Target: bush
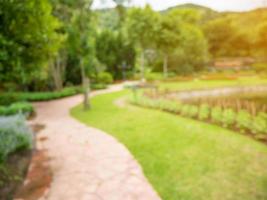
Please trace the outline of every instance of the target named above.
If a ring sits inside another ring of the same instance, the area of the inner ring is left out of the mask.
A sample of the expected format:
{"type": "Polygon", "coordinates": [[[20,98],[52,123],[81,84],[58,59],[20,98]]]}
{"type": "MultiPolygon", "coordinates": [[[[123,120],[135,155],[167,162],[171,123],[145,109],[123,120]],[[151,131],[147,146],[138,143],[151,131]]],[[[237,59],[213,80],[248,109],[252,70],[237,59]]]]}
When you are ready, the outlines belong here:
{"type": "Polygon", "coordinates": [[[163,73],[148,73],[147,75],[146,73],[146,77],[145,75],[146,80],[151,82],[152,81],[163,80],[164,78],[162,74],[163,73]]]}
{"type": "Polygon", "coordinates": [[[256,72],[267,73],[267,63],[254,63],[252,66],[253,68],[256,72]]]}
{"type": "Polygon", "coordinates": [[[212,107],[211,114],[211,120],[215,123],[221,123],[222,115],[223,111],[222,113],[222,108],[220,107],[214,107],[213,109],[212,107]]]}
{"type": "Polygon", "coordinates": [[[262,115],[257,115],[257,116],[253,118],[251,129],[252,133],[254,133],[255,134],[257,138],[261,138],[267,136],[267,122],[266,118],[262,115]]]}
{"type": "Polygon", "coordinates": [[[235,124],[235,122],[236,114],[234,110],[230,109],[225,109],[222,114],[222,116],[221,121],[224,127],[230,127],[235,124]]]}
{"type": "Polygon", "coordinates": [[[239,128],[242,132],[246,130],[250,129],[251,125],[252,115],[251,117],[250,113],[245,110],[242,110],[238,112],[236,118],[236,124],[237,128],[239,128]]]}
{"type": "Polygon", "coordinates": [[[19,113],[23,114],[27,116],[33,113],[34,110],[32,105],[30,103],[24,102],[16,102],[18,103],[14,103],[9,106],[0,106],[0,116],[5,116],[19,114],[19,113]]]}
{"type": "Polygon", "coordinates": [[[188,105],[182,105],[181,110],[181,115],[185,117],[187,117],[189,114],[190,106],[188,105]]]}
{"type": "Polygon", "coordinates": [[[98,74],[97,79],[97,83],[106,84],[111,84],[113,82],[113,78],[111,74],[107,72],[102,72],[98,74]]]}
{"type": "Polygon", "coordinates": [[[199,109],[198,118],[201,120],[205,120],[209,119],[210,115],[210,108],[208,104],[202,104],[199,109]]]}
{"type": "Polygon", "coordinates": [[[193,105],[189,105],[188,116],[189,117],[194,118],[198,116],[198,109],[199,111],[198,106],[193,105]]]}
{"type": "Polygon", "coordinates": [[[17,116],[5,117],[0,117],[0,162],[3,162],[7,157],[10,153],[20,150],[26,150],[31,148],[32,144],[32,135],[30,131],[26,125],[24,117],[21,115],[15,115],[17,116]]]}
{"type": "Polygon", "coordinates": [[[99,83],[95,84],[97,83],[93,84],[91,84],[91,89],[93,90],[97,90],[106,89],[107,87],[107,85],[105,84],[99,83]]]}

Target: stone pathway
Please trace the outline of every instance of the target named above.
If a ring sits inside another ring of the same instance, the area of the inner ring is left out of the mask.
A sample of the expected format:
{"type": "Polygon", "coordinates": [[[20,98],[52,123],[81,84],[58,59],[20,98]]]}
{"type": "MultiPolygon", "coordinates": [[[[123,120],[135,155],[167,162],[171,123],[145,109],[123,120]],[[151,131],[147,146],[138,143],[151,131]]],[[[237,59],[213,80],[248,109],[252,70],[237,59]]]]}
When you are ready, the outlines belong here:
{"type": "MultiPolygon", "coordinates": [[[[32,123],[44,124],[47,127],[38,134],[37,142],[37,149],[42,150],[46,150],[51,159],[49,164],[53,174],[53,178],[51,186],[45,196],[40,199],[45,200],[159,200],[160,198],[148,182],[144,176],[141,168],[137,162],[126,148],[115,139],[109,135],[101,131],[91,127],[87,127],[70,116],[69,111],[72,107],[82,102],[82,96],[76,96],[54,101],[36,103],[35,106],[37,113],[37,117],[32,123]],[[39,140],[45,136],[46,140],[39,140]]],[[[124,86],[120,85],[115,85],[106,90],[94,92],[92,96],[104,93],[112,92],[121,90],[124,86]]]]}

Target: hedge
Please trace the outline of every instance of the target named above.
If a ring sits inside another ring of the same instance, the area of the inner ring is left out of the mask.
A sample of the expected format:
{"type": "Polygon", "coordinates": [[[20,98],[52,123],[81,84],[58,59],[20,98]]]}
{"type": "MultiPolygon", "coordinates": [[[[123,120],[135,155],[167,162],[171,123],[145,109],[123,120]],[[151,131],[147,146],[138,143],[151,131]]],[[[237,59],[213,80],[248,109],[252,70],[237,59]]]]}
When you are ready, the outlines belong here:
{"type": "Polygon", "coordinates": [[[16,102],[18,103],[14,103],[8,106],[0,106],[0,116],[6,116],[18,114],[20,113],[25,115],[27,116],[33,113],[34,111],[33,107],[30,103],[24,102],[16,102]]]}

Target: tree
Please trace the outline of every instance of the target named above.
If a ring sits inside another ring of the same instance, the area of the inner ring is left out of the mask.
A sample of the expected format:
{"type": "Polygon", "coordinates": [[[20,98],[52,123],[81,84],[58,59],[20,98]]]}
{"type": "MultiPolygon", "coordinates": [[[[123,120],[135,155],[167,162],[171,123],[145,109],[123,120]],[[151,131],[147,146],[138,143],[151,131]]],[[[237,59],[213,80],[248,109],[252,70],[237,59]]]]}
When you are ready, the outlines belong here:
{"type": "Polygon", "coordinates": [[[179,47],[175,49],[172,59],[175,63],[173,64],[175,68],[175,71],[181,74],[185,74],[191,72],[195,72],[203,69],[208,60],[208,47],[206,39],[203,33],[199,27],[189,24],[182,24],[181,31],[181,41],[179,47]]]}
{"type": "Polygon", "coordinates": [[[146,50],[155,46],[155,40],[157,32],[157,23],[159,19],[159,14],[155,12],[147,5],[144,9],[140,8],[132,8],[128,13],[126,21],[126,25],[128,33],[129,38],[137,45],[137,47],[141,49],[141,70],[143,79],[144,81],[145,73],[145,52],[146,50]]]}
{"type": "Polygon", "coordinates": [[[72,33],[74,37],[72,37],[72,45],[73,51],[75,51],[79,59],[79,65],[80,65],[82,81],[84,89],[84,109],[86,110],[90,108],[89,96],[90,84],[90,80],[88,76],[88,72],[91,68],[86,68],[86,60],[87,62],[87,66],[91,66],[90,65],[89,59],[92,59],[92,52],[94,48],[93,44],[94,42],[92,38],[90,38],[91,35],[94,30],[92,24],[93,23],[90,23],[92,16],[91,7],[92,1],[90,0],[79,0],[76,4],[76,11],[73,17],[73,27],[72,33]]]}
{"type": "Polygon", "coordinates": [[[235,33],[235,30],[232,24],[231,20],[230,20],[226,18],[220,18],[211,21],[206,24],[205,23],[204,30],[205,34],[208,40],[209,46],[209,52],[215,57],[221,56],[225,56],[227,53],[229,49],[229,45],[232,38],[235,33]]]}
{"type": "Polygon", "coordinates": [[[96,55],[98,59],[101,63],[105,65],[107,71],[111,73],[115,79],[119,79],[123,78],[123,70],[131,70],[134,65],[135,61],[135,50],[133,44],[127,40],[127,38],[120,32],[114,32],[107,30],[103,30],[96,38],[96,55]]]}
{"type": "Polygon", "coordinates": [[[263,23],[259,29],[257,42],[257,46],[258,46],[261,52],[259,52],[263,55],[265,56],[263,57],[267,57],[267,23],[264,23],[264,25],[263,23]]]}
{"type": "Polygon", "coordinates": [[[41,75],[45,69],[51,57],[55,56],[61,44],[60,35],[56,30],[60,27],[59,21],[51,15],[52,8],[48,0],[39,1],[37,0],[23,0],[25,1],[15,0],[11,1],[7,0],[1,0],[0,17],[0,82],[12,82],[26,90],[30,88],[33,82],[40,79],[41,75]]]}
{"type": "Polygon", "coordinates": [[[172,17],[172,14],[167,14],[169,15],[164,15],[160,18],[160,22],[158,28],[158,32],[156,37],[156,41],[158,49],[160,49],[163,54],[164,59],[163,64],[163,73],[165,78],[169,77],[168,76],[168,60],[170,55],[179,44],[180,42],[180,29],[179,24],[176,19],[172,17]]]}

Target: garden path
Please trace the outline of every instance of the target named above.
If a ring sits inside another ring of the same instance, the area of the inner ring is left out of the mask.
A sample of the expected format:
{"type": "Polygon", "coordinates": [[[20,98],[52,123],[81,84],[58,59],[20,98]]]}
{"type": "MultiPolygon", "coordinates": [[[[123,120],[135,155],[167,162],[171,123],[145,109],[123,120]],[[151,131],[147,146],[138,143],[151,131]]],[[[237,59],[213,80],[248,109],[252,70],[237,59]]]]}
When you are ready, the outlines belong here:
{"type": "MultiPolygon", "coordinates": [[[[108,134],[95,128],[89,127],[81,123],[70,116],[69,111],[71,108],[82,102],[82,96],[79,95],[58,100],[36,103],[34,105],[37,112],[37,116],[32,123],[44,124],[45,128],[37,135],[37,149],[42,150],[46,150],[50,158],[49,164],[53,173],[53,179],[50,187],[42,200],[159,200],[160,198],[151,186],[145,177],[141,168],[137,162],[126,148],[125,146],[108,134]]],[[[123,88],[123,84],[112,85],[109,89],[93,92],[91,96],[118,91],[123,88]]]]}

